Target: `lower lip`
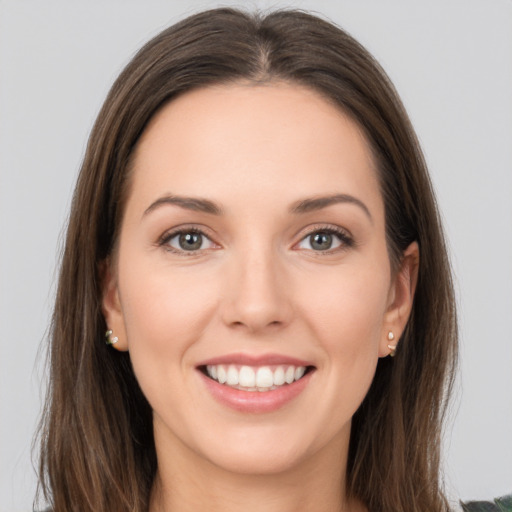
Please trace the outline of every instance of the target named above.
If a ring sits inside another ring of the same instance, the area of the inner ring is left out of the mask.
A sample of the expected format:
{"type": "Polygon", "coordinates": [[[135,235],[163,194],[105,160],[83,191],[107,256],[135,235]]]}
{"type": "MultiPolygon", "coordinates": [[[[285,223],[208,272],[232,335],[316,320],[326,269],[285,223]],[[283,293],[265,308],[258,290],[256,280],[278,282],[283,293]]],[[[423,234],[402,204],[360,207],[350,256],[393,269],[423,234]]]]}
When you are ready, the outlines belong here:
{"type": "Polygon", "coordinates": [[[298,396],[304,390],[308,384],[311,376],[314,372],[310,371],[300,379],[290,384],[284,385],[276,389],[262,392],[258,391],[246,391],[235,389],[229,386],[220,383],[208,377],[198,370],[208,390],[215,399],[222,404],[240,412],[253,413],[266,413],[278,410],[298,396]]]}

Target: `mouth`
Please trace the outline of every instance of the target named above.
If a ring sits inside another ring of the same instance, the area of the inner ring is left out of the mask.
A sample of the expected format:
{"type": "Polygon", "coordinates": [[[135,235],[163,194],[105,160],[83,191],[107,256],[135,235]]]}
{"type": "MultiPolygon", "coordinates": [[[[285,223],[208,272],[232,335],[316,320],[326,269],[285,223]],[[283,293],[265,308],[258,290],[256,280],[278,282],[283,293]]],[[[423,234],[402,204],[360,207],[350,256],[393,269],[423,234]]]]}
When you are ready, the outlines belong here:
{"type": "Polygon", "coordinates": [[[196,367],[209,395],[222,405],[241,413],[271,413],[293,403],[309,388],[317,369],[311,362],[280,354],[263,354],[259,355],[238,353],[225,355],[202,361],[196,367]]]}
{"type": "Polygon", "coordinates": [[[277,390],[289,386],[302,379],[307,375],[314,371],[315,367],[311,365],[301,365],[285,364],[256,366],[233,364],[209,364],[199,366],[198,369],[208,378],[224,386],[241,391],[252,392],[267,392],[277,390]]]}

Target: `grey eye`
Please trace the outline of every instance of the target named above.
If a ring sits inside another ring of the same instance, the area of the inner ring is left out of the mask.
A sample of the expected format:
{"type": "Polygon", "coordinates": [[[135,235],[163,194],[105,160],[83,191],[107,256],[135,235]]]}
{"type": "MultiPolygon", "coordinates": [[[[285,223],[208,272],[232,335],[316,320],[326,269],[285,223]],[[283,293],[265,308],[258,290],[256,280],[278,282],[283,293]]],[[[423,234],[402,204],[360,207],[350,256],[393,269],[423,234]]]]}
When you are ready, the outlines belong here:
{"type": "Polygon", "coordinates": [[[299,248],[311,250],[316,251],[325,251],[339,247],[343,244],[338,234],[327,231],[317,231],[306,236],[299,244],[299,248]]]}
{"type": "Polygon", "coordinates": [[[310,236],[310,244],[313,250],[326,250],[332,248],[333,238],[332,234],[328,233],[316,233],[310,236]]]}
{"type": "Polygon", "coordinates": [[[167,244],[175,249],[183,251],[196,251],[213,247],[213,242],[203,234],[194,231],[177,233],[169,238],[167,244]]]}
{"type": "Polygon", "coordinates": [[[195,233],[187,233],[179,235],[179,245],[181,249],[186,250],[197,250],[201,248],[203,242],[201,234],[195,233]]]}

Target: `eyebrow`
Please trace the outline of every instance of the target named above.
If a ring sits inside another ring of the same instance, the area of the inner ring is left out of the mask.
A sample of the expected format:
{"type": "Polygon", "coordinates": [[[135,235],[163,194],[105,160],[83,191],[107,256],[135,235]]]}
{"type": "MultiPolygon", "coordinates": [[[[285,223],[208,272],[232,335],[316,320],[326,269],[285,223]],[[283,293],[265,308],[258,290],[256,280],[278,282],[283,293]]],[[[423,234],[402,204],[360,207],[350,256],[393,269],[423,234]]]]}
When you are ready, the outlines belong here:
{"type": "MultiPolygon", "coordinates": [[[[362,201],[353,196],[346,194],[335,194],[333,195],[302,199],[292,204],[289,211],[294,214],[302,214],[322,209],[335,204],[346,203],[355,205],[362,209],[368,218],[373,222],[372,217],[368,208],[362,201]]],[[[201,212],[220,216],[223,212],[222,208],[215,203],[207,199],[201,198],[171,195],[166,195],[153,202],[143,213],[143,217],[158,208],[164,205],[175,205],[188,210],[201,212]]]]}
{"type": "Polygon", "coordinates": [[[346,194],[333,194],[335,195],[324,196],[304,199],[296,202],[290,208],[291,213],[297,214],[301,214],[319,210],[325,208],[334,204],[345,203],[356,205],[365,213],[369,220],[373,222],[372,217],[368,208],[362,201],[353,196],[346,194]]]}
{"type": "Polygon", "coordinates": [[[143,217],[158,208],[164,205],[175,205],[188,210],[196,211],[216,215],[222,215],[222,209],[212,201],[201,198],[189,197],[170,195],[166,195],[153,202],[144,212],[143,217]]]}

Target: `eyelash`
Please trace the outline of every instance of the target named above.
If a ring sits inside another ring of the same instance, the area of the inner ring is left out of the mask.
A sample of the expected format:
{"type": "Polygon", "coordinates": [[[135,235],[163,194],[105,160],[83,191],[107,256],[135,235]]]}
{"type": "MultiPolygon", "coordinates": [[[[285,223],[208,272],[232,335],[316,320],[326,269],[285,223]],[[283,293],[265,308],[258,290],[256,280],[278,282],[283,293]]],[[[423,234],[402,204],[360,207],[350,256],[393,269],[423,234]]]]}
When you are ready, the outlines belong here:
{"type": "Polygon", "coordinates": [[[215,244],[207,234],[203,230],[196,227],[181,227],[181,228],[167,232],[158,240],[158,246],[162,247],[166,250],[173,253],[183,255],[190,256],[194,256],[207,249],[190,250],[190,251],[175,248],[169,245],[169,242],[173,239],[181,235],[196,234],[201,236],[208,240],[213,244],[215,244]]]}
{"type": "MultiPolygon", "coordinates": [[[[321,233],[337,237],[340,242],[340,246],[333,249],[321,250],[316,251],[312,249],[306,249],[318,255],[327,255],[347,249],[355,246],[355,242],[352,236],[345,230],[341,228],[330,225],[328,226],[315,226],[309,229],[308,232],[293,246],[295,247],[313,235],[321,233]]],[[[216,245],[206,233],[202,229],[195,227],[184,227],[167,232],[159,239],[157,245],[170,252],[182,255],[192,256],[197,255],[202,251],[209,250],[207,249],[187,250],[175,248],[169,245],[170,241],[180,235],[192,234],[196,234],[207,239],[211,243],[216,245]]]]}
{"type": "Polygon", "coordinates": [[[295,246],[301,243],[313,235],[321,233],[336,236],[340,242],[340,246],[333,249],[329,249],[322,251],[320,250],[316,251],[312,249],[309,250],[318,256],[325,256],[351,248],[355,246],[355,242],[352,236],[345,230],[339,227],[330,225],[322,226],[317,225],[310,228],[307,232],[295,246]]]}

